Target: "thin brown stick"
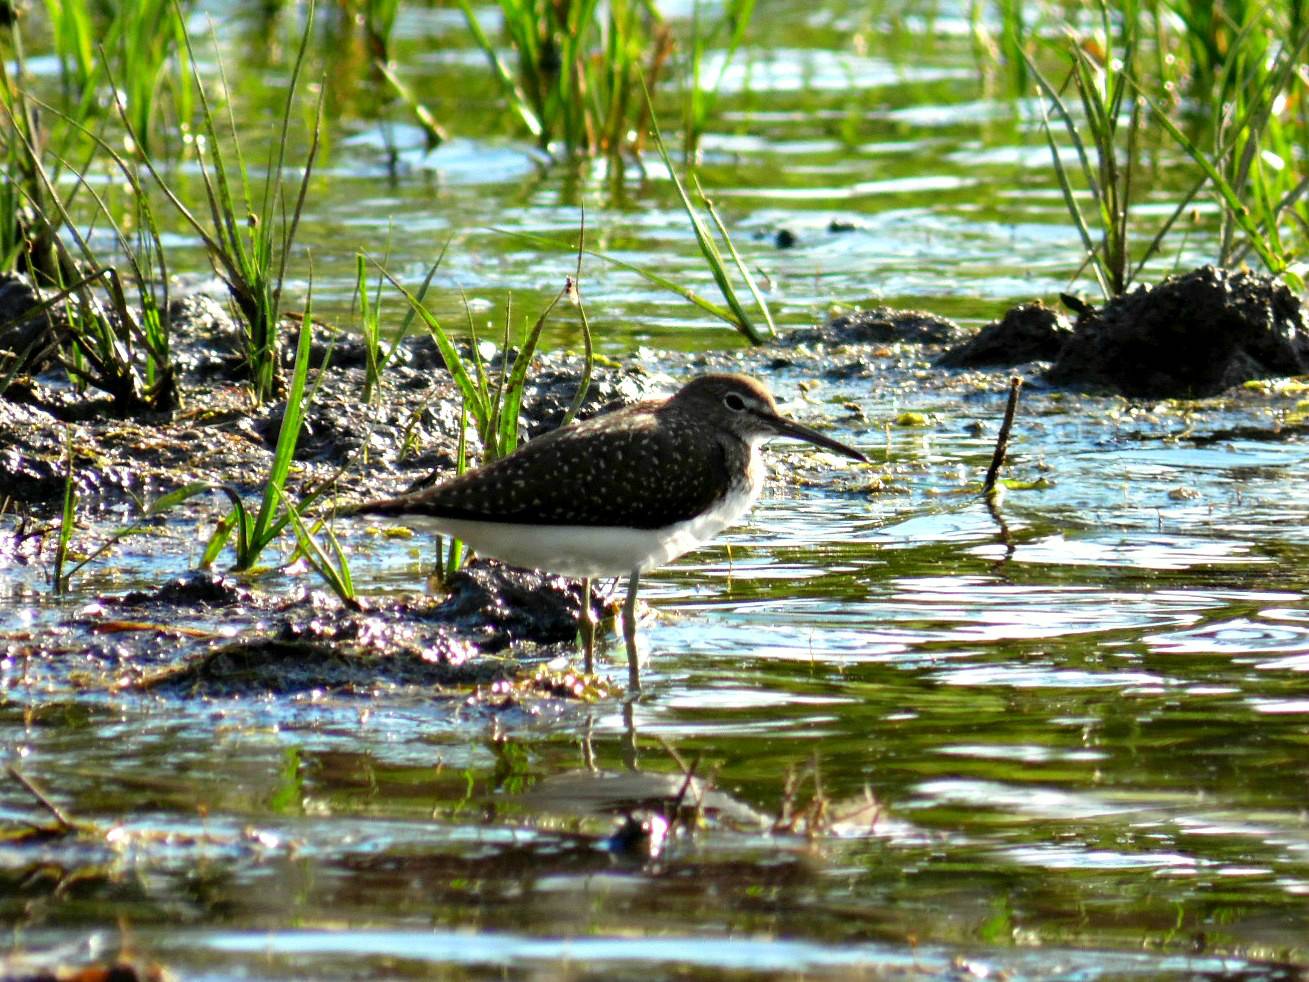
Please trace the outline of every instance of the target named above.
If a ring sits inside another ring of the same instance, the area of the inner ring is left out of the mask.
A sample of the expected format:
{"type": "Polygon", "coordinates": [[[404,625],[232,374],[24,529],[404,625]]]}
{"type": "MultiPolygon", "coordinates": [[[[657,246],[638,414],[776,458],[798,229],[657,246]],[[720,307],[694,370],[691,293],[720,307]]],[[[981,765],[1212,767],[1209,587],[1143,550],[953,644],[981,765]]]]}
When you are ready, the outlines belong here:
{"type": "Polygon", "coordinates": [[[74,828],[74,823],[48,796],[15,766],[11,764],[6,769],[9,776],[22,786],[36,801],[40,805],[51,814],[62,829],[68,832],[74,828]]]}
{"type": "Polygon", "coordinates": [[[701,757],[698,753],[688,768],[684,768],[684,775],[683,780],[669,813],[674,822],[681,811],[687,795],[694,785],[695,781],[695,775],[701,761],[701,757]]]}
{"type": "Polygon", "coordinates": [[[1022,380],[1019,376],[1011,377],[1008,402],[1002,424],[998,435],[994,452],[982,490],[984,496],[990,496],[994,491],[1000,471],[1006,459],[1010,434],[1017,407],[1022,380]]]}

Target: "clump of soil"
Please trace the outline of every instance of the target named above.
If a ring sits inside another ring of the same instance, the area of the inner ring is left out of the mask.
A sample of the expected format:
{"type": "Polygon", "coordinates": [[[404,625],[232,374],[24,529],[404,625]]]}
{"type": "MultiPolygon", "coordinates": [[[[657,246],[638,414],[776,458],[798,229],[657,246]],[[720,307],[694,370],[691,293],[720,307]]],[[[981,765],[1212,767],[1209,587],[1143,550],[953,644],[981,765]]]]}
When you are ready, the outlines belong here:
{"type": "Polygon", "coordinates": [[[1227,270],[1208,265],[1113,298],[1099,308],[1065,298],[1079,313],[1071,330],[1062,316],[1039,302],[1016,306],[968,340],[951,348],[936,362],[941,367],[1008,367],[1032,362],[1053,361],[1045,377],[1051,383],[1085,390],[1106,389],[1136,398],[1197,398],[1213,395],[1254,378],[1309,373],[1309,342],[1300,301],[1286,286],[1258,273],[1227,270]]]}
{"type": "Polygon", "coordinates": [[[927,345],[936,345],[952,343],[962,337],[964,332],[958,325],[948,319],[926,311],[896,309],[885,307],[867,309],[834,315],[823,327],[789,332],[780,342],[784,345],[791,346],[816,343],[850,345],[907,343],[927,345]]]}
{"type": "Polygon", "coordinates": [[[1087,308],[1080,313],[1074,332],[1047,375],[1053,384],[1108,387],[1137,398],[1206,397],[1254,378],[1309,373],[1309,341],[1299,300],[1287,287],[1257,273],[1228,271],[1208,265],[1150,287],[1144,286],[1115,298],[1099,308],[1087,308]]]}
{"type": "Polygon", "coordinates": [[[944,367],[1010,367],[1034,361],[1054,361],[1073,335],[1072,328],[1065,317],[1038,300],[1032,303],[1021,304],[1008,310],[1000,320],[991,322],[976,335],[946,352],[936,363],[944,367]]]}

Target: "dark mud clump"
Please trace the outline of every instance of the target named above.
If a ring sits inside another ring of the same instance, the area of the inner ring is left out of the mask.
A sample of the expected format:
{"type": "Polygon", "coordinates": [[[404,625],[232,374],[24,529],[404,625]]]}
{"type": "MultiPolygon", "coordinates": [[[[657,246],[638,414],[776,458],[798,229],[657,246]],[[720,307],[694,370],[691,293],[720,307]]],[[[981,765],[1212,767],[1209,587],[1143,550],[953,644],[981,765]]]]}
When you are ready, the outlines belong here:
{"type": "Polygon", "coordinates": [[[444,597],[369,598],[364,609],[352,611],[324,593],[300,593],[289,598],[267,595],[232,578],[205,571],[191,571],[152,592],[133,592],[105,603],[102,609],[64,625],[63,643],[72,649],[83,635],[86,652],[106,648],[83,666],[84,680],[92,686],[192,696],[222,697],[331,691],[340,694],[367,694],[386,687],[440,688],[490,683],[512,678],[525,653],[534,662],[571,651],[582,600],[580,585],[560,577],[480,561],[446,579],[444,597]],[[191,625],[221,622],[221,631],[191,625]],[[513,658],[487,658],[495,653],[512,653],[513,658]],[[113,638],[108,648],[96,640],[113,638]]]}
{"type": "MultiPolygon", "coordinates": [[[[492,561],[471,564],[447,577],[443,585],[449,596],[432,612],[435,618],[460,630],[462,635],[471,639],[485,652],[498,652],[520,639],[539,644],[569,643],[576,637],[583,604],[581,584],[576,581],[542,572],[521,570],[492,561]]],[[[593,615],[598,616],[603,611],[592,597],[593,615]]]]}
{"type": "Polygon", "coordinates": [[[849,345],[908,343],[924,345],[940,345],[954,342],[962,336],[963,330],[954,322],[930,312],[878,307],[870,310],[861,310],[840,314],[832,318],[822,327],[790,332],[781,340],[781,344],[790,346],[815,343],[849,345]]]}
{"type": "Polygon", "coordinates": [[[1100,308],[1087,307],[1079,316],[1073,334],[1047,375],[1055,385],[1110,388],[1129,396],[1144,398],[1182,398],[1210,396],[1254,378],[1309,373],[1309,339],[1298,298],[1286,287],[1262,275],[1206,266],[1114,298],[1100,308]]]}
{"type": "Polygon", "coordinates": [[[939,366],[965,368],[994,367],[1010,367],[1036,361],[1055,361],[1072,336],[1073,331],[1066,318],[1038,300],[1032,303],[1021,304],[1008,310],[1000,320],[991,322],[973,337],[949,349],[937,362],[939,366]]]}

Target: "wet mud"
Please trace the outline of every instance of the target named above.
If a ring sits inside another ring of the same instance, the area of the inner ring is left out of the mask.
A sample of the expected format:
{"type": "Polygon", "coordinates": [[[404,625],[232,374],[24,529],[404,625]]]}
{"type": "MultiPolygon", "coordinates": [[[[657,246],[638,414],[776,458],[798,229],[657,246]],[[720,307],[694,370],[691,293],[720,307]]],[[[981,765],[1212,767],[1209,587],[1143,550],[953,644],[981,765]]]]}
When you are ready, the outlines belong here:
{"type": "Polygon", "coordinates": [[[1034,362],[1052,362],[1043,378],[1051,384],[1084,392],[1114,392],[1133,398],[1204,398],[1253,380],[1309,373],[1309,338],[1300,301],[1287,287],[1262,274],[1227,270],[1207,265],[1151,286],[1140,286],[1097,307],[1069,296],[1063,299],[1078,316],[1070,329],[1064,316],[1038,303],[1017,306],[968,340],[949,349],[937,362],[943,367],[1017,366],[1034,362]]]}
{"type": "Polygon", "coordinates": [[[961,344],[954,346],[939,359],[938,364],[943,367],[966,368],[991,367],[1011,367],[1038,361],[1054,361],[1072,338],[1073,329],[1062,314],[1037,301],[1012,307],[1000,319],[985,326],[978,333],[961,344]]]}
{"type": "Polygon", "coordinates": [[[1049,381],[1059,385],[1102,386],[1138,398],[1191,398],[1209,396],[1252,379],[1309,373],[1309,337],[1299,300],[1287,287],[1259,274],[1205,266],[1183,275],[1172,277],[1153,287],[1140,287],[1097,308],[1088,307],[1080,313],[1073,334],[1049,371],[1049,381]]]}

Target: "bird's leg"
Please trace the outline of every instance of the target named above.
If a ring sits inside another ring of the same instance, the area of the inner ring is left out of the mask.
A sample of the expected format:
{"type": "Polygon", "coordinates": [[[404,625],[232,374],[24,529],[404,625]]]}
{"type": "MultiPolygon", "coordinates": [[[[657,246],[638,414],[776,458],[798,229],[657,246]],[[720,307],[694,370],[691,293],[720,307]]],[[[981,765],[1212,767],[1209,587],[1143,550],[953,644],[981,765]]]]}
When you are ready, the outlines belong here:
{"type": "Polygon", "coordinates": [[[636,605],[640,574],[640,570],[633,570],[629,579],[627,597],[623,608],[622,623],[629,664],[629,688],[633,691],[640,690],[638,655],[636,639],[636,605]]]}
{"type": "Polygon", "coordinates": [[[623,703],[622,714],[624,729],[620,745],[624,765],[631,772],[639,772],[639,762],[637,754],[636,732],[634,714],[634,700],[628,699],[623,703]]]}
{"type": "Polygon", "coordinates": [[[593,773],[597,772],[595,757],[592,741],[593,723],[593,717],[588,714],[582,741],[582,748],[583,762],[586,770],[593,773]]]}
{"type": "Polygon", "coordinates": [[[584,672],[588,675],[593,674],[593,663],[596,626],[592,603],[592,586],[590,577],[582,579],[582,604],[579,621],[579,627],[582,637],[584,652],[584,672]]]}

